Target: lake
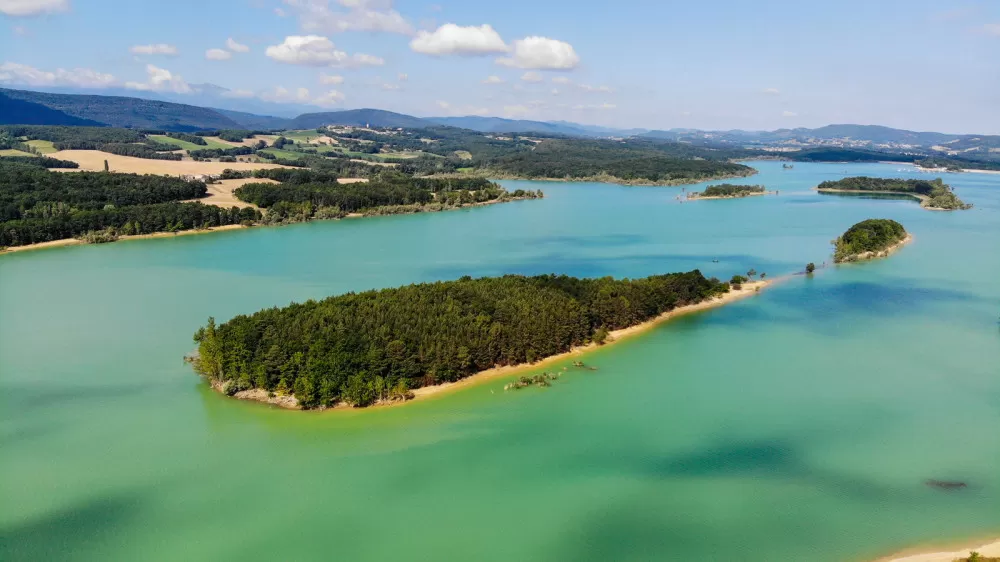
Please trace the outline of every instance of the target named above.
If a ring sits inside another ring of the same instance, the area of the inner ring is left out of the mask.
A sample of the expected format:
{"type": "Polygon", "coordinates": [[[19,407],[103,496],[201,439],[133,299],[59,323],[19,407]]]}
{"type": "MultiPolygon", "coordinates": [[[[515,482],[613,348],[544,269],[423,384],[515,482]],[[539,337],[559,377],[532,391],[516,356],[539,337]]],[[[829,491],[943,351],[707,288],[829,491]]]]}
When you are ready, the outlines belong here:
{"type": "Polygon", "coordinates": [[[544,189],[546,199],[434,214],[370,218],[16,253],[0,260],[0,560],[694,560],[867,560],[922,543],[1000,535],[1000,175],[950,174],[945,178],[975,210],[949,213],[923,211],[916,202],[821,195],[812,190],[820,181],[854,175],[934,178],[896,164],[798,164],[784,171],[780,162],[753,162],[761,174],[737,182],[765,185],[779,196],[679,203],[683,188],[505,181],[507,188],[544,189]],[[776,278],[833,260],[830,240],[863,218],[895,218],[916,240],[884,261],[819,268],[814,276],[792,275],[749,299],[671,322],[583,358],[598,371],[571,370],[550,388],[503,393],[503,378],[402,407],[355,411],[293,412],[227,399],[210,390],[181,359],[195,348],[190,336],[206,321],[332,294],[434,280],[510,273],[632,277],[698,268],[723,279],[752,268],[776,278]],[[925,485],[928,479],[968,481],[968,488],[950,492],[925,485]]]}

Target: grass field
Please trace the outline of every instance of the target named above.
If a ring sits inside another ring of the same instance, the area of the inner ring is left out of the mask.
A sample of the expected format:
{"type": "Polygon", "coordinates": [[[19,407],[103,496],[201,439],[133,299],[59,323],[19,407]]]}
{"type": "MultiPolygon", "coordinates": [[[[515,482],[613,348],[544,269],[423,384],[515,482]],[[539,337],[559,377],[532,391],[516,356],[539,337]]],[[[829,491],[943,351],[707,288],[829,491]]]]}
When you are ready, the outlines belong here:
{"type": "Polygon", "coordinates": [[[282,166],[265,162],[261,163],[238,162],[234,163],[212,162],[178,161],[146,159],[116,155],[93,150],[67,150],[54,153],[50,157],[77,162],[81,167],[77,170],[58,170],[67,172],[80,171],[102,171],[104,167],[104,160],[108,160],[111,172],[168,175],[176,176],[187,175],[220,174],[224,169],[245,170],[251,170],[271,168],[281,168],[282,166]]]}
{"type": "Polygon", "coordinates": [[[227,149],[233,147],[234,145],[223,143],[206,137],[206,144],[204,146],[162,135],[149,135],[150,139],[160,143],[173,145],[185,150],[214,149],[227,149]]]}
{"type": "Polygon", "coordinates": [[[321,136],[323,136],[314,129],[309,130],[287,131],[282,133],[281,135],[288,139],[304,142],[306,142],[311,139],[313,140],[321,136]]]}
{"type": "Polygon", "coordinates": [[[44,140],[30,140],[25,143],[33,147],[37,150],[42,154],[48,154],[53,153],[57,151],[53,144],[53,142],[44,140]]]}
{"type": "Polygon", "coordinates": [[[268,148],[258,152],[265,152],[273,155],[278,158],[287,159],[298,159],[303,158],[305,154],[298,152],[280,149],[268,148]]]}
{"type": "Polygon", "coordinates": [[[18,150],[10,149],[0,150],[0,157],[5,156],[36,156],[35,154],[24,152],[18,150]]]}

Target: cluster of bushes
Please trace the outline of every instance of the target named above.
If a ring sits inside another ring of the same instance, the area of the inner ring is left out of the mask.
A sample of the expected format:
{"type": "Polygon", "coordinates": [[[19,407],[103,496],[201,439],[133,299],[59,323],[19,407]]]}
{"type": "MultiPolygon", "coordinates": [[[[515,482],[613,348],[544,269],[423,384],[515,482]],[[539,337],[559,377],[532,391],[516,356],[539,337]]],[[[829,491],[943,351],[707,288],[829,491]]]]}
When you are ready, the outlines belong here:
{"type": "Polygon", "coordinates": [[[933,180],[876,178],[863,176],[846,178],[840,180],[822,182],[818,187],[819,191],[835,191],[839,190],[878,193],[895,193],[919,195],[927,198],[924,205],[928,207],[950,210],[964,210],[972,208],[972,205],[966,204],[955,195],[950,186],[944,183],[940,177],[933,180]]]}
{"type": "Polygon", "coordinates": [[[765,187],[758,185],[737,185],[725,183],[706,187],[704,191],[695,195],[702,197],[741,197],[756,193],[765,193],[765,187]]]}
{"type": "Polygon", "coordinates": [[[405,389],[455,380],[494,366],[532,362],[591,341],[597,332],[633,326],[680,306],[695,303],[728,291],[729,285],[703,276],[698,270],[632,280],[580,279],[564,276],[471,278],[344,295],[238,316],[218,327],[212,319],[194,335],[199,347],[198,372],[218,382],[235,381],[238,388],[259,388],[278,393],[292,393],[304,407],[328,406],[340,401],[359,406],[370,405],[389,393],[387,389],[405,389]]]}
{"type": "Polygon", "coordinates": [[[5,156],[0,158],[0,162],[16,163],[30,165],[42,168],[75,169],[79,168],[79,164],[75,162],[42,156],[5,156]]]}

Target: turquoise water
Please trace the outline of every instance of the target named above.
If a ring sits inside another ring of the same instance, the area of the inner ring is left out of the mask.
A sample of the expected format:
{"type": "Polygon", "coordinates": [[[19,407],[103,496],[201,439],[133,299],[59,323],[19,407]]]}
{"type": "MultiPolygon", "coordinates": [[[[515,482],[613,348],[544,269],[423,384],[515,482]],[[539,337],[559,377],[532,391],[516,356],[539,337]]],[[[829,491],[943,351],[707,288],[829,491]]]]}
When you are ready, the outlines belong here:
{"type": "Polygon", "coordinates": [[[858,174],[928,177],[890,165],[798,164],[790,172],[773,162],[758,162],[762,174],[742,181],[780,190],[780,196],[678,204],[681,188],[633,188],[600,184],[504,182],[509,187],[543,187],[547,199],[437,214],[362,219],[18,253],[0,259],[0,560],[650,560],[864,560],[927,541],[1000,535],[1000,281],[1000,175],[963,174],[946,176],[974,211],[950,213],[928,212],[911,202],[820,195],[810,189],[823,180],[858,174]],[[637,276],[696,268],[724,278],[752,267],[775,277],[830,259],[830,241],[859,219],[893,217],[915,234],[915,241],[884,261],[820,269],[814,277],[794,276],[747,300],[673,322],[587,357],[598,372],[571,371],[551,388],[503,393],[500,379],[438,398],[387,410],[315,413],[288,412],[226,399],[209,391],[180,359],[194,347],[190,336],[211,314],[217,318],[353,290],[472,275],[563,273],[582,276],[637,276]],[[966,490],[946,493],[923,484],[928,478],[968,481],[966,490]]]}

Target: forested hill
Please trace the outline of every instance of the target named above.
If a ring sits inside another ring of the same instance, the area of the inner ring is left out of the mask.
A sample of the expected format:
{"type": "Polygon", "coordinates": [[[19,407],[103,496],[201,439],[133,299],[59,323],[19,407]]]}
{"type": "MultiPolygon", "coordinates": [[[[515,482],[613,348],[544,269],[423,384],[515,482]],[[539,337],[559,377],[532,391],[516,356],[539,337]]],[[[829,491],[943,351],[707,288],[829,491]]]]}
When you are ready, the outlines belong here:
{"type": "Polygon", "coordinates": [[[312,129],[328,125],[338,125],[363,127],[367,126],[381,128],[422,128],[433,124],[413,116],[375,109],[358,109],[333,112],[310,113],[301,115],[291,121],[289,127],[295,129],[312,129]]]}
{"type": "Polygon", "coordinates": [[[66,124],[70,125],[99,124],[117,127],[156,129],[174,131],[191,131],[215,129],[240,129],[245,128],[236,121],[214,110],[196,106],[130,97],[57,94],[20,90],[0,89],[0,114],[3,118],[0,124],[66,124]],[[31,103],[35,122],[24,122],[25,117],[15,112],[8,112],[5,107],[10,101],[31,103]],[[59,114],[80,120],[80,122],[65,122],[59,114]],[[58,113],[43,114],[37,106],[45,107],[58,113]]]}
{"type": "Polygon", "coordinates": [[[102,126],[99,122],[72,116],[66,113],[41,104],[14,98],[7,95],[5,90],[0,90],[0,124],[50,125],[87,126],[102,126]]]}
{"type": "Polygon", "coordinates": [[[631,280],[581,279],[565,276],[471,278],[344,295],[238,316],[217,327],[212,319],[194,335],[200,352],[194,367],[229,395],[254,388],[281,394],[292,393],[304,408],[328,406],[343,402],[360,407],[405,396],[410,388],[457,380],[496,366],[532,362],[592,341],[602,342],[608,331],[636,325],[680,306],[697,303],[728,291],[729,285],[703,276],[698,270],[631,280]]]}

